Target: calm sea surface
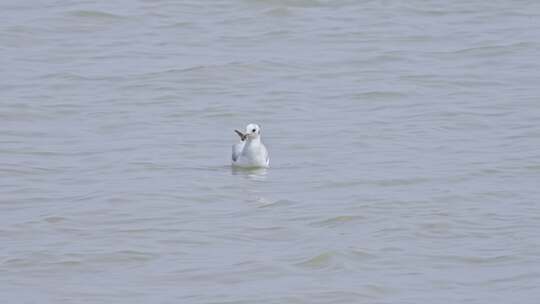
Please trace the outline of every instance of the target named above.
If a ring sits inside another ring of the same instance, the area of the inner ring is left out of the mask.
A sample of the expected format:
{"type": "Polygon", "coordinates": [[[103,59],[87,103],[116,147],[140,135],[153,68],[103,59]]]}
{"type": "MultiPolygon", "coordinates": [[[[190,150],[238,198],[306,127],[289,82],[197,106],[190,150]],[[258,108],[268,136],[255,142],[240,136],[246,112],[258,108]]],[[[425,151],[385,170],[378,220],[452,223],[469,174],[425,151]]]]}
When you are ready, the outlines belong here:
{"type": "Polygon", "coordinates": [[[378,1],[270,0],[4,1],[0,5],[0,303],[511,303],[538,303],[540,296],[540,1],[378,1]],[[271,169],[260,171],[231,170],[230,147],[238,138],[232,131],[251,122],[259,123],[271,157],[271,169]]]}

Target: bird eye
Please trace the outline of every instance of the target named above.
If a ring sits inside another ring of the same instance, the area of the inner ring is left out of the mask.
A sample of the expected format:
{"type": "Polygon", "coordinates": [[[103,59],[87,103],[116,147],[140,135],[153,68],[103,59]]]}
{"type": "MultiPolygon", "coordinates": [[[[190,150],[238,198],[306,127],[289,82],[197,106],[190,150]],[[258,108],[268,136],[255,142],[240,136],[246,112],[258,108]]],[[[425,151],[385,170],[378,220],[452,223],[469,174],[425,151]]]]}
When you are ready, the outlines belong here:
{"type": "Polygon", "coordinates": [[[256,132],[256,129],[253,129],[252,132],[256,132]]]}

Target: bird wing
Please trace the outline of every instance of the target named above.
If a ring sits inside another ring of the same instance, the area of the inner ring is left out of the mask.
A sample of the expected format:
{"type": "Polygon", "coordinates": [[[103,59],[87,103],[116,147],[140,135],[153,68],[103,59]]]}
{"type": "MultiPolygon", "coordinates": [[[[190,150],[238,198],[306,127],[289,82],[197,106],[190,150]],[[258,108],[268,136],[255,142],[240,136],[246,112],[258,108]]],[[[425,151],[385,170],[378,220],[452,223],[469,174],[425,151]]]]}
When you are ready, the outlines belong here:
{"type": "Polygon", "coordinates": [[[232,159],[235,163],[238,160],[244,148],[245,142],[246,141],[242,141],[232,146],[232,159]]]}
{"type": "Polygon", "coordinates": [[[263,156],[265,160],[266,166],[269,166],[269,155],[265,145],[263,143],[261,149],[262,147],[263,156]]]}

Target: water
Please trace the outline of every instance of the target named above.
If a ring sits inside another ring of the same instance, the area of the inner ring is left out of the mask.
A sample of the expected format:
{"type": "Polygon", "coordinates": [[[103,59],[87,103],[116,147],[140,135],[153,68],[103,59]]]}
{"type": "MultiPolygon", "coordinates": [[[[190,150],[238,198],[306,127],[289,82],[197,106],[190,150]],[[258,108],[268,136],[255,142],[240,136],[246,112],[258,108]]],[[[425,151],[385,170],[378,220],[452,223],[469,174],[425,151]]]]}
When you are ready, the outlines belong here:
{"type": "Polygon", "coordinates": [[[540,4],[535,1],[318,1],[304,0],[164,1],[5,1],[0,4],[1,81],[0,86],[0,301],[6,303],[537,303],[540,283],[540,99],[540,4]],[[260,123],[273,167],[263,172],[230,169],[230,147],[237,138],[233,131],[251,122],[260,123]]]}

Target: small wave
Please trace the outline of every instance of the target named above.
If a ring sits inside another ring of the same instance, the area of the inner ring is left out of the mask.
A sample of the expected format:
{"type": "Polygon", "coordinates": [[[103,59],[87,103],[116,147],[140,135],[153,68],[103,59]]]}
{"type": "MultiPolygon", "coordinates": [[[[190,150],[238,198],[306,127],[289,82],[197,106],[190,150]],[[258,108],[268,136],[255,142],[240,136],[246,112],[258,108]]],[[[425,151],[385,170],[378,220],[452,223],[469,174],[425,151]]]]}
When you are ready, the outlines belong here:
{"type": "Polygon", "coordinates": [[[172,24],[161,27],[162,28],[193,28],[195,23],[186,21],[182,21],[180,22],[176,22],[172,24]]]}
{"type": "Polygon", "coordinates": [[[267,11],[264,13],[267,15],[275,17],[281,17],[290,16],[292,15],[292,11],[290,9],[283,7],[277,7],[279,8],[274,8],[267,11]]]}
{"type": "Polygon", "coordinates": [[[440,256],[428,256],[431,258],[444,261],[476,265],[481,264],[491,265],[502,264],[506,264],[519,260],[516,256],[507,255],[491,256],[470,256],[448,255],[442,255],[440,256]]]}
{"type": "Polygon", "coordinates": [[[260,204],[259,208],[272,208],[285,206],[289,206],[294,204],[296,202],[284,199],[280,199],[282,200],[273,201],[267,202],[269,201],[260,201],[261,205],[260,204]]]}
{"type": "Polygon", "coordinates": [[[66,220],[66,218],[57,216],[51,216],[44,219],[44,220],[49,223],[53,224],[61,222],[66,220]]]}
{"type": "Polygon", "coordinates": [[[325,252],[310,258],[294,265],[299,266],[303,268],[318,269],[322,269],[332,267],[335,253],[333,252],[325,252]]]}
{"type": "Polygon", "coordinates": [[[348,223],[357,221],[365,219],[365,217],[364,216],[356,215],[342,215],[319,221],[310,224],[313,226],[324,227],[334,227],[348,223]]]}
{"type": "Polygon", "coordinates": [[[320,7],[324,6],[324,3],[320,1],[308,0],[269,0],[271,1],[263,0],[254,0],[256,1],[252,1],[252,3],[258,3],[263,4],[269,6],[278,6],[278,8],[289,8],[287,7],[296,8],[305,8],[320,7]]]}
{"type": "Polygon", "coordinates": [[[407,96],[406,94],[402,92],[390,91],[371,91],[367,92],[357,93],[351,96],[354,99],[369,99],[371,100],[376,99],[376,100],[393,98],[397,99],[398,98],[403,98],[407,96]]]}
{"type": "Polygon", "coordinates": [[[329,251],[323,252],[317,255],[294,264],[298,267],[312,269],[325,269],[330,270],[357,269],[360,267],[365,267],[365,261],[375,259],[376,256],[362,250],[354,249],[355,250],[339,251],[329,251]]]}
{"type": "Polygon", "coordinates": [[[68,15],[77,17],[93,19],[108,20],[119,20],[125,18],[122,16],[110,13],[100,11],[86,10],[75,10],[77,11],[72,11],[68,13],[68,15]]]}
{"type": "Polygon", "coordinates": [[[517,43],[506,45],[498,45],[484,46],[465,48],[453,51],[452,53],[458,55],[476,55],[480,56],[499,55],[511,53],[519,49],[524,48],[529,48],[533,46],[531,43],[527,43],[521,42],[522,43],[517,43]]]}

